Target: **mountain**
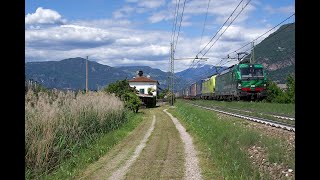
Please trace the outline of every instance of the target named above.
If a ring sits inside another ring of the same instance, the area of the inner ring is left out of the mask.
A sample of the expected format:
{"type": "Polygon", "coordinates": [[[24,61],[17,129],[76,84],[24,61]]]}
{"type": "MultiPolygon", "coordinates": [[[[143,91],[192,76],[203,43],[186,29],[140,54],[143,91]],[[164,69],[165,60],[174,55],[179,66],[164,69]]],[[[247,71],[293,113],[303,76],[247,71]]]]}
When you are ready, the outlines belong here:
{"type": "MultiPolygon", "coordinates": [[[[59,61],[35,62],[29,62],[25,63],[25,67],[26,79],[32,79],[39,82],[46,87],[51,88],[60,88],[81,89],[85,89],[86,73],[86,59],[77,57],[78,58],[72,58],[66,59],[59,61]]],[[[108,66],[97,63],[98,62],[88,61],[88,78],[89,84],[88,88],[92,90],[97,89],[102,86],[106,85],[117,80],[124,79],[127,77],[127,74],[113,67],[108,66]]]]}
{"type": "MultiPolygon", "coordinates": [[[[26,79],[32,79],[40,83],[48,88],[71,89],[76,90],[81,89],[85,89],[86,67],[86,59],[77,57],[78,58],[71,58],[58,61],[34,62],[29,62],[25,63],[25,69],[26,79]]],[[[167,82],[169,73],[161,71],[160,69],[152,68],[148,66],[131,66],[115,67],[111,67],[107,65],[103,65],[93,61],[88,61],[88,82],[90,90],[96,90],[108,85],[109,84],[118,80],[128,79],[132,79],[136,74],[137,70],[142,70],[145,76],[149,76],[153,79],[158,80],[160,89],[164,89],[167,88],[167,82]]],[[[175,81],[185,83],[185,79],[177,77],[175,81]]],[[[179,88],[179,85],[176,87],[179,88]]]]}
{"type": "Polygon", "coordinates": [[[123,66],[121,67],[114,67],[118,70],[123,72],[127,74],[128,78],[129,79],[130,79],[136,76],[138,70],[142,70],[144,76],[148,76],[149,75],[151,79],[159,80],[158,81],[161,89],[165,88],[167,87],[167,83],[168,73],[166,72],[161,71],[160,69],[152,68],[148,66],[123,66]]]}
{"type": "Polygon", "coordinates": [[[183,71],[176,73],[175,73],[177,78],[178,77],[186,79],[187,81],[191,81],[192,83],[205,78],[211,76],[217,72],[220,72],[226,68],[228,67],[223,67],[207,65],[204,65],[204,66],[193,68],[189,68],[183,71]]]}
{"type": "MultiPolygon", "coordinates": [[[[281,26],[278,30],[271,34],[257,45],[255,46],[254,51],[254,56],[255,62],[263,64],[266,68],[268,74],[268,78],[279,83],[285,83],[288,74],[295,74],[295,23],[290,23],[281,26]]],[[[248,58],[252,55],[250,54],[248,58]]]]}
{"type": "MultiPolygon", "coordinates": [[[[30,62],[25,62],[25,71],[26,79],[33,79],[48,88],[68,89],[77,90],[81,90],[85,89],[86,67],[86,59],[78,57],[76,58],[71,58],[58,61],[30,62]]],[[[169,72],[164,72],[159,69],[148,67],[150,66],[131,66],[111,67],[107,65],[103,65],[93,61],[88,61],[88,74],[89,90],[95,90],[100,89],[105,86],[118,80],[131,79],[135,76],[138,70],[142,70],[144,75],[156,80],[158,80],[160,89],[166,89],[169,75],[169,72]]],[[[207,65],[200,67],[192,68],[176,73],[175,74],[175,81],[174,86],[176,90],[184,88],[194,82],[212,75],[216,72],[216,67],[207,65]]],[[[218,68],[220,72],[227,67],[218,68]]]]}

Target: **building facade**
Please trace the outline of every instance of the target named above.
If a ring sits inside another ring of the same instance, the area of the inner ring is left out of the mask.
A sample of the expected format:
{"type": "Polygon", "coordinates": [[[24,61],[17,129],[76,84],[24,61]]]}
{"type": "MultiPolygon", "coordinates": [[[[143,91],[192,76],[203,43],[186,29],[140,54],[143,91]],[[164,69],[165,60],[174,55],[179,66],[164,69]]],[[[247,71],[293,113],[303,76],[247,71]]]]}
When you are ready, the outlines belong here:
{"type": "Polygon", "coordinates": [[[132,79],[128,80],[130,87],[134,87],[139,91],[138,95],[141,100],[146,106],[147,107],[155,107],[156,105],[156,99],[157,95],[158,87],[159,84],[157,80],[154,80],[149,77],[143,76],[143,72],[142,71],[138,71],[137,74],[137,76],[132,79]],[[150,90],[150,95],[149,93],[150,90]]]}

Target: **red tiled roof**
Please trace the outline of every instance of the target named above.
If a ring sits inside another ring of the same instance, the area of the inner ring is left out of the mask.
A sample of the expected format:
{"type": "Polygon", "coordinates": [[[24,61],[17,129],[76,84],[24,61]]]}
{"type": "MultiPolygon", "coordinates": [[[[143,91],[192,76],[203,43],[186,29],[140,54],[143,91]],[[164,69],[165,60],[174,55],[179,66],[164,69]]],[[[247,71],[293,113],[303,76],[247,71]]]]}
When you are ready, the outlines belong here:
{"type": "Polygon", "coordinates": [[[151,79],[144,76],[140,76],[142,77],[137,77],[133,79],[127,81],[130,82],[158,82],[155,80],[151,79]]]}

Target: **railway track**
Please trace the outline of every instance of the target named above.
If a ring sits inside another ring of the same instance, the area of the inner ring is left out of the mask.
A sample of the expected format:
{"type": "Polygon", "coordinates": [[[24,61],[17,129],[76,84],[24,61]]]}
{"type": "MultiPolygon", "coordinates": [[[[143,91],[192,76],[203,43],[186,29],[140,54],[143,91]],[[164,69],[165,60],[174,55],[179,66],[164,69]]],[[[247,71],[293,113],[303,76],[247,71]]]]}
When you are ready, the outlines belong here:
{"type": "MultiPolygon", "coordinates": [[[[267,115],[280,119],[288,120],[295,121],[295,118],[284,116],[276,115],[272,114],[258,113],[262,115],[267,115]]],[[[231,108],[227,108],[231,110],[246,112],[249,113],[254,113],[251,111],[243,110],[231,108]]]]}
{"type": "Polygon", "coordinates": [[[280,122],[276,122],[276,121],[263,118],[250,116],[237,113],[229,112],[221,110],[215,108],[211,108],[194,104],[190,103],[187,103],[194,106],[202,108],[209,110],[212,110],[221,113],[236,117],[252,121],[261,123],[272,126],[273,127],[281,128],[290,131],[295,131],[295,126],[293,125],[280,122]]]}

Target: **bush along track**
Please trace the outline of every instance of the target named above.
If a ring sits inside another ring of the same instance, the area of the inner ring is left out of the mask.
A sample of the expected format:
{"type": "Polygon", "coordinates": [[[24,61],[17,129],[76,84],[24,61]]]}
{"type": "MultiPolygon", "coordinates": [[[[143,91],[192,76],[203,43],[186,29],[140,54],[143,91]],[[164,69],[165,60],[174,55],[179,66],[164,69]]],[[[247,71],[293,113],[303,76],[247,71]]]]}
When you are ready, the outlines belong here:
{"type": "Polygon", "coordinates": [[[239,119],[220,114],[207,110],[195,107],[180,101],[176,103],[176,108],[170,109],[169,112],[179,119],[186,128],[189,133],[194,136],[196,145],[204,155],[200,156],[200,162],[203,173],[204,179],[221,179],[221,177],[228,179],[241,179],[245,178],[260,179],[281,179],[285,178],[294,179],[295,162],[294,137],[294,133],[287,131],[283,134],[274,129],[262,129],[253,122],[245,122],[239,119]]]}

